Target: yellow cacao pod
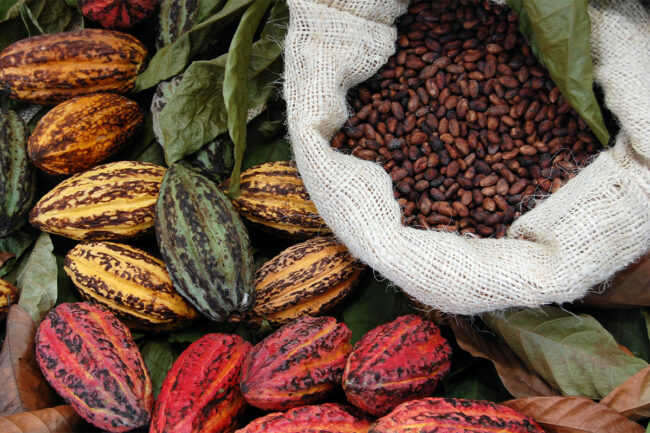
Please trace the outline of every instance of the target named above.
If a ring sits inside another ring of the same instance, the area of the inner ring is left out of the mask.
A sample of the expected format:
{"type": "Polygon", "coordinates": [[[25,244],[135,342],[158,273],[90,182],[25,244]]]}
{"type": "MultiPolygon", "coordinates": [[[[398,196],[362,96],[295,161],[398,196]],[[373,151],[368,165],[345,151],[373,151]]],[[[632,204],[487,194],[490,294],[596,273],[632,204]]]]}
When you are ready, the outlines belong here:
{"type": "Polygon", "coordinates": [[[30,212],[29,219],[31,224],[40,230],[78,240],[118,240],[130,238],[152,230],[154,222],[154,212],[165,168],[153,164],[131,161],[121,161],[101,165],[66,179],[45,195],[41,199],[30,212]]]}
{"type": "Polygon", "coordinates": [[[317,316],[321,314],[344,298],[358,282],[364,267],[350,255],[346,247],[331,237],[315,237],[304,242],[293,245],[263,265],[255,274],[255,301],[250,321],[259,321],[264,319],[270,322],[283,324],[305,315],[317,316]]]}
{"type": "Polygon", "coordinates": [[[69,174],[76,173],[97,165],[120,150],[138,131],[144,120],[144,114],[135,102],[117,94],[101,93],[93,95],[75,98],[59,104],[45,115],[38,123],[28,142],[28,149],[30,157],[36,166],[50,174],[69,174]]]}
{"type": "Polygon", "coordinates": [[[0,318],[5,317],[8,311],[10,306],[15,303],[18,299],[19,293],[19,289],[6,281],[0,279],[0,318]]]}
{"type": "Polygon", "coordinates": [[[145,68],[146,49],[137,39],[125,33],[100,29],[87,29],[77,31],[49,34],[23,39],[12,44],[0,53],[0,87],[8,93],[10,97],[45,105],[52,105],[74,97],[102,92],[126,93],[134,87],[136,77],[145,68]]]}
{"type": "Polygon", "coordinates": [[[241,173],[241,193],[234,203],[239,213],[250,222],[260,225],[262,229],[267,229],[281,235],[291,237],[306,238],[312,236],[332,233],[319,215],[304,186],[294,162],[290,161],[278,161],[266,163],[251,168],[241,173]]]}
{"type": "Polygon", "coordinates": [[[79,244],[67,253],[65,258],[64,269],[85,300],[103,305],[112,311],[128,326],[135,329],[154,330],[163,330],[176,329],[184,326],[199,316],[198,312],[174,289],[170,278],[163,262],[145,251],[127,245],[110,242],[89,242],[79,244]]]}

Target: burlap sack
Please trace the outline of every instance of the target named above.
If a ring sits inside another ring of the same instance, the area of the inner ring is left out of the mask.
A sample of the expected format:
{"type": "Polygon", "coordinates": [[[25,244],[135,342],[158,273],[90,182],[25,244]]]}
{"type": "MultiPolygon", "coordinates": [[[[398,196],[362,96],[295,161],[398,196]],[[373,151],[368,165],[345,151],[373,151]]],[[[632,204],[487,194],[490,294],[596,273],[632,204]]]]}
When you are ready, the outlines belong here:
{"type": "Polygon", "coordinates": [[[591,43],[596,78],[605,93],[607,106],[619,119],[622,126],[614,147],[600,154],[597,159],[561,189],[512,224],[505,238],[495,240],[402,227],[399,204],[394,200],[391,179],[381,166],[333,151],[328,142],[347,118],[346,90],[372,76],[394,51],[396,30],[391,23],[408,8],[405,0],[289,0],[291,19],[285,46],[285,96],[288,106],[289,132],[299,170],[310,194],[325,222],[356,256],[425,305],[450,313],[471,314],[513,306],[530,306],[575,300],[647,251],[650,244],[650,14],[638,1],[594,0],[588,4],[593,27],[591,43]]]}

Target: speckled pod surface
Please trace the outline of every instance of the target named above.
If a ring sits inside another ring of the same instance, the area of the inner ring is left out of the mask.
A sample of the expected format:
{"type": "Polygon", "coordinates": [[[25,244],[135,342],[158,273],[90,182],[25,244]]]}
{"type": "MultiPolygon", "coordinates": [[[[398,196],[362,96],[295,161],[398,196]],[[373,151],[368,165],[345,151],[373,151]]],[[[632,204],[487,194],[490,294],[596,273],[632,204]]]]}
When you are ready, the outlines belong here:
{"type": "Polygon", "coordinates": [[[0,319],[2,319],[6,316],[10,306],[18,301],[19,294],[20,292],[18,288],[6,281],[0,278],[0,319]]]}
{"type": "Polygon", "coordinates": [[[84,16],[92,20],[100,23],[102,27],[110,29],[125,29],[130,28],[144,19],[153,14],[159,0],[79,0],[79,5],[84,16]]]}
{"type": "Polygon", "coordinates": [[[87,303],[63,303],[50,311],[40,324],[35,336],[36,358],[43,375],[49,383],[85,420],[102,429],[111,432],[123,432],[149,425],[153,403],[152,384],[141,355],[128,330],[112,313],[103,307],[87,303]]]}

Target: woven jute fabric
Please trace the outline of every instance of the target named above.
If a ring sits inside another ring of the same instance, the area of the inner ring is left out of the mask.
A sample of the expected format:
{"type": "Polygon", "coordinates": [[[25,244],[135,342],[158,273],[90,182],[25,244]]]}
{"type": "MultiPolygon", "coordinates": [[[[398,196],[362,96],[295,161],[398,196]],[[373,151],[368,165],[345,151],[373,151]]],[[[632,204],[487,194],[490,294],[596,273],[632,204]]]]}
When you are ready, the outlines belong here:
{"type": "Polygon", "coordinates": [[[620,0],[589,1],[592,30],[591,45],[596,80],[605,92],[605,102],[622,126],[613,147],[600,155],[561,189],[514,222],[503,239],[488,239],[403,227],[390,177],[380,165],[334,151],[328,143],[350,114],[345,102],[348,89],[374,75],[394,51],[396,36],[395,19],[406,11],[409,2],[396,0],[289,0],[291,19],[285,46],[285,97],[287,102],[289,133],[298,167],[309,193],[324,220],[355,257],[363,261],[426,306],[450,313],[472,314],[514,306],[532,306],[574,300],[648,251],[650,240],[650,13],[640,2],[620,0]]]}

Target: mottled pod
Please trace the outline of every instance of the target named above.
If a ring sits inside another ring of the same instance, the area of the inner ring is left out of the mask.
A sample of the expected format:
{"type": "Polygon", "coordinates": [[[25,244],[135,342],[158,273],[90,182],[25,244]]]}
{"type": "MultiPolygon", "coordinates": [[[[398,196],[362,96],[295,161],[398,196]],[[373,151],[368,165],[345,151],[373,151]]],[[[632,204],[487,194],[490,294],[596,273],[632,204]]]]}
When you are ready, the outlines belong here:
{"type": "Polygon", "coordinates": [[[109,29],[125,29],[130,28],[144,19],[153,14],[159,0],[79,0],[79,5],[84,16],[94,21],[99,22],[102,27],[109,29]]]}
{"type": "Polygon", "coordinates": [[[0,319],[5,317],[11,305],[17,302],[19,294],[19,289],[5,280],[0,279],[0,319]]]}
{"type": "Polygon", "coordinates": [[[154,400],[151,381],[141,355],[128,330],[110,311],[101,306],[87,303],[63,303],[53,309],[45,316],[36,333],[35,342],[37,362],[45,378],[61,397],[77,411],[85,420],[102,429],[111,432],[123,432],[149,425],[154,400]]]}

